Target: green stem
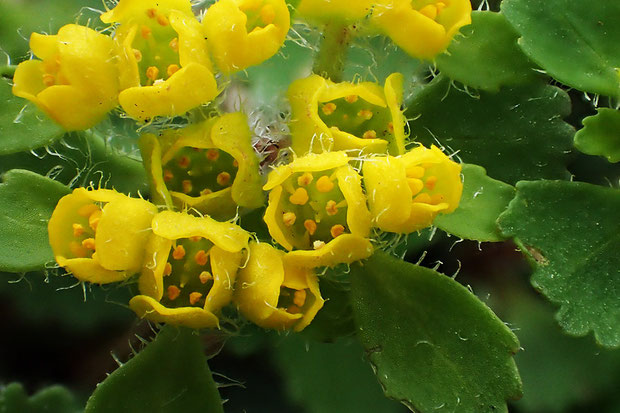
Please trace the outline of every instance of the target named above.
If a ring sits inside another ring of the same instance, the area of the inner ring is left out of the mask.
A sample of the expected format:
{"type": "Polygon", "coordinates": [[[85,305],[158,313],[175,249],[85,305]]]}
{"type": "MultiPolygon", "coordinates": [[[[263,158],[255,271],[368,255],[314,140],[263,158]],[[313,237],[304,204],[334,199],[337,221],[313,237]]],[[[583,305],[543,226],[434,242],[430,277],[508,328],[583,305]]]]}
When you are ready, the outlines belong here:
{"type": "Polygon", "coordinates": [[[12,78],[14,75],[15,71],[17,67],[16,65],[3,65],[5,66],[0,66],[0,76],[3,77],[7,77],[12,78]]]}
{"type": "Polygon", "coordinates": [[[324,27],[320,49],[315,58],[314,72],[335,82],[341,82],[347,51],[352,37],[351,28],[347,25],[340,23],[327,23],[324,27]]]}

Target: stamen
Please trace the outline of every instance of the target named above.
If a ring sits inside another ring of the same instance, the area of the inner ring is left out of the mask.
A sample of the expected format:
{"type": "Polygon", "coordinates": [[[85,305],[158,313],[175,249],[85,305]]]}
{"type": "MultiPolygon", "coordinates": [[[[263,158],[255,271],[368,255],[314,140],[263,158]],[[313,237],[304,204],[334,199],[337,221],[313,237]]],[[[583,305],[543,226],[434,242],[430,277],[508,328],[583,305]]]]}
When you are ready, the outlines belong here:
{"type": "Polygon", "coordinates": [[[180,68],[177,64],[169,64],[167,68],[167,73],[168,77],[172,76],[173,74],[177,72],[180,68]]]}
{"type": "Polygon", "coordinates": [[[146,77],[152,81],[155,81],[158,77],[159,73],[159,69],[157,67],[153,66],[149,66],[146,71],[146,77]]]}
{"type": "Polygon", "coordinates": [[[310,184],[311,183],[313,179],[313,175],[311,173],[307,172],[305,172],[305,173],[297,178],[297,181],[298,185],[302,186],[306,186],[310,184]]]}
{"type": "Polygon", "coordinates": [[[155,18],[155,17],[157,14],[157,12],[155,8],[151,8],[146,10],[146,15],[150,18],[155,18]]]}
{"type": "Polygon", "coordinates": [[[200,299],[202,297],[202,293],[198,292],[193,292],[189,294],[189,301],[191,305],[195,305],[200,299]]]}
{"type": "Polygon", "coordinates": [[[82,241],[81,245],[85,248],[92,250],[95,250],[95,239],[93,238],[86,238],[86,239],[82,241]]]}
{"type": "Polygon", "coordinates": [[[330,234],[331,234],[333,238],[335,238],[342,234],[343,234],[345,229],[343,225],[339,224],[335,224],[337,225],[332,226],[330,230],[330,234]]]}
{"type": "Polygon", "coordinates": [[[308,201],[309,197],[307,192],[306,189],[302,188],[297,188],[294,193],[290,195],[289,200],[292,204],[299,205],[305,205],[308,201]]]}
{"type": "Polygon", "coordinates": [[[174,52],[178,52],[179,46],[178,42],[178,38],[176,37],[169,42],[169,46],[174,52]]]}
{"type": "Polygon", "coordinates": [[[178,287],[174,285],[170,285],[169,287],[168,285],[167,291],[168,299],[172,301],[178,298],[181,292],[181,291],[178,287]]]}
{"type": "Polygon", "coordinates": [[[373,112],[371,110],[367,109],[361,109],[357,114],[357,116],[361,117],[366,120],[370,120],[373,116],[373,112]]]}
{"type": "Polygon", "coordinates": [[[85,230],[83,226],[81,224],[75,223],[73,225],[72,223],[73,233],[74,237],[79,237],[83,234],[85,230]]]}
{"type": "Polygon", "coordinates": [[[358,100],[358,96],[356,95],[349,95],[344,98],[346,102],[350,103],[354,103],[358,100]]]}
{"type": "Polygon", "coordinates": [[[191,181],[192,180],[187,179],[182,181],[182,187],[183,193],[188,194],[193,191],[193,185],[191,181]]]}
{"type": "Polygon", "coordinates": [[[142,38],[147,39],[151,36],[152,30],[147,26],[142,25],[140,33],[142,38]]]}
{"type": "Polygon", "coordinates": [[[133,52],[136,62],[140,62],[142,59],[142,55],[141,51],[137,49],[133,49],[133,52]]]}
{"type": "Polygon", "coordinates": [[[326,115],[330,115],[335,111],[337,107],[335,103],[331,102],[329,102],[322,106],[322,112],[326,115]]]}
{"type": "Polygon", "coordinates": [[[219,185],[224,186],[228,185],[230,181],[231,177],[231,175],[227,172],[220,172],[222,173],[218,174],[216,180],[219,185]]]}
{"type": "Polygon", "coordinates": [[[425,169],[423,167],[419,166],[413,166],[406,169],[406,173],[407,177],[412,178],[418,178],[418,179],[423,177],[425,173],[425,169]]]}
{"type": "Polygon", "coordinates": [[[283,221],[285,225],[290,227],[291,226],[295,223],[296,219],[296,217],[295,213],[291,212],[287,212],[283,214],[283,221]]]}
{"type": "Polygon", "coordinates": [[[183,246],[184,245],[177,245],[174,249],[172,255],[175,260],[180,260],[184,258],[186,254],[186,252],[183,246]]]}
{"type": "Polygon", "coordinates": [[[203,238],[200,236],[191,236],[193,237],[189,237],[189,240],[193,242],[197,242],[201,240],[203,238]]]}
{"type": "Polygon", "coordinates": [[[338,213],[338,209],[337,204],[334,200],[329,200],[326,204],[326,205],[325,209],[328,215],[332,216],[337,214],[338,213]]]}
{"type": "Polygon", "coordinates": [[[431,196],[431,202],[434,206],[435,205],[442,203],[444,201],[444,197],[443,195],[438,193],[431,196]]]}
{"type": "Polygon", "coordinates": [[[51,74],[47,73],[44,73],[42,76],[44,85],[48,87],[55,85],[56,81],[55,80],[55,76],[51,74]]]}
{"type": "Polygon", "coordinates": [[[195,261],[198,265],[203,266],[207,264],[208,260],[208,254],[203,250],[199,250],[195,255],[194,259],[195,261]]]}
{"type": "Polygon", "coordinates": [[[425,187],[432,191],[435,187],[437,181],[437,177],[435,176],[431,176],[426,179],[425,187]]]}
{"type": "Polygon", "coordinates": [[[163,273],[164,276],[166,276],[170,275],[172,271],[172,267],[170,262],[167,262],[165,265],[163,273]]]}
{"type": "Polygon", "coordinates": [[[96,231],[99,222],[102,215],[102,209],[98,209],[92,213],[88,219],[89,224],[90,228],[94,231],[96,231]]]}
{"type": "Polygon", "coordinates": [[[286,310],[288,313],[293,314],[297,314],[301,313],[301,309],[295,305],[290,305],[286,310]]]}
{"type": "Polygon", "coordinates": [[[173,173],[169,170],[164,170],[163,173],[163,178],[165,182],[167,182],[171,181],[174,177],[173,173]]]}
{"type": "Polygon", "coordinates": [[[311,219],[308,219],[304,221],[304,226],[310,235],[314,235],[315,231],[316,233],[317,225],[315,221],[311,219]]]}
{"type": "Polygon", "coordinates": [[[212,189],[206,188],[201,191],[200,190],[200,195],[203,196],[211,194],[214,191],[210,190],[212,189]]]}
{"type": "Polygon", "coordinates": [[[390,134],[394,134],[394,127],[393,122],[388,122],[387,127],[387,129],[390,134]]]}
{"type": "Polygon", "coordinates": [[[157,17],[157,21],[159,25],[163,26],[167,26],[169,24],[168,20],[165,15],[161,14],[160,13],[157,17]]]}
{"type": "Polygon", "coordinates": [[[81,244],[77,242],[74,241],[69,243],[69,248],[72,254],[77,257],[80,258],[86,257],[87,252],[81,244]]]}
{"type": "Polygon", "coordinates": [[[376,131],[372,130],[368,130],[363,134],[362,138],[365,139],[376,139],[377,136],[376,131]]]}
{"type": "Polygon", "coordinates": [[[423,188],[424,187],[424,183],[419,179],[413,178],[408,178],[407,181],[408,185],[411,190],[412,194],[412,196],[414,196],[420,192],[423,188]]]}
{"type": "Polygon", "coordinates": [[[327,175],[324,175],[319,178],[316,183],[317,190],[320,192],[325,193],[329,192],[333,189],[334,185],[334,184],[331,180],[327,175]]]}
{"type": "Polygon", "coordinates": [[[239,166],[239,164],[237,160],[235,159],[232,164],[234,168],[238,168],[239,166]]]}
{"type": "Polygon", "coordinates": [[[415,203],[423,203],[430,204],[432,200],[429,194],[427,193],[421,193],[415,197],[412,202],[415,203]]]}
{"type": "Polygon", "coordinates": [[[184,168],[188,168],[191,162],[191,159],[187,156],[181,156],[178,161],[178,163],[179,167],[184,168]]]}
{"type": "Polygon", "coordinates": [[[297,306],[301,308],[305,303],[307,294],[305,290],[296,290],[294,294],[293,303],[297,306]]]}
{"type": "Polygon", "coordinates": [[[211,161],[215,161],[219,158],[220,154],[218,149],[213,148],[206,150],[206,158],[211,161]]]}
{"type": "Polygon", "coordinates": [[[206,284],[208,281],[213,279],[213,277],[211,273],[207,271],[202,271],[199,276],[200,281],[202,284],[206,284]]]}

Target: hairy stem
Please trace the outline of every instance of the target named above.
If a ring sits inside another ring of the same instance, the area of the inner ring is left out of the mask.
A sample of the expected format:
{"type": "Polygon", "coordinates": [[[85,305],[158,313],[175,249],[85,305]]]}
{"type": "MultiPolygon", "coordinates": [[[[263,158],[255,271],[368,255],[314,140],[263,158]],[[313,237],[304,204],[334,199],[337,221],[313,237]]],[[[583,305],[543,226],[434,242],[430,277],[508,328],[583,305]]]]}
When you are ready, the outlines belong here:
{"type": "Polygon", "coordinates": [[[314,72],[335,82],[341,81],[348,48],[352,37],[351,28],[345,24],[339,23],[327,23],[324,27],[320,49],[315,58],[314,72]]]}

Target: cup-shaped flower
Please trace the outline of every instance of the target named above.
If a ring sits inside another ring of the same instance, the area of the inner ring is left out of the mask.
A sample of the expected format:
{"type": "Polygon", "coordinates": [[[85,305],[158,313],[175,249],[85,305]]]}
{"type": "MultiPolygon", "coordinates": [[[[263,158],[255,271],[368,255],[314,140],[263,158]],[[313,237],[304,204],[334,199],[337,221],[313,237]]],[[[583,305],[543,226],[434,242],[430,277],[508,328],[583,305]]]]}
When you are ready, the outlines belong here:
{"type": "Polygon", "coordinates": [[[60,199],[48,223],[49,240],[57,263],[75,276],[78,280],[102,284],[121,281],[141,270],[144,253],[144,245],[150,234],[151,221],[158,209],[152,204],[141,199],[131,198],[115,191],[106,189],[92,190],[77,188],[70,194],[60,199]]]}
{"type": "Polygon", "coordinates": [[[471,23],[471,4],[469,0],[381,0],[374,6],[371,18],[371,24],[380,32],[388,36],[400,47],[412,57],[431,60],[438,54],[445,50],[460,28],[471,23]]]}
{"type": "Polygon", "coordinates": [[[119,50],[119,65],[121,87],[122,91],[119,95],[119,102],[126,113],[134,119],[148,120],[156,116],[172,116],[181,115],[193,108],[210,101],[217,95],[218,91],[201,25],[191,12],[190,0],[172,0],[153,2],[141,0],[120,0],[116,7],[100,16],[103,23],[120,23],[115,32],[114,38],[119,50]]]}
{"type": "Polygon", "coordinates": [[[361,183],[361,178],[355,169],[349,165],[349,159],[344,151],[313,154],[298,158],[289,164],[278,167],[269,174],[267,184],[262,188],[269,191],[269,201],[264,218],[273,239],[289,251],[296,249],[295,253],[301,255],[299,265],[308,267],[331,266],[341,263],[348,263],[368,257],[372,252],[372,247],[368,239],[370,227],[370,215],[361,183]]]}
{"type": "Polygon", "coordinates": [[[248,247],[249,234],[237,225],[226,222],[218,222],[208,217],[196,217],[183,213],[164,211],[154,217],[152,223],[152,235],[147,244],[142,272],[139,281],[140,294],[130,300],[129,307],[141,317],[156,322],[162,322],[194,328],[209,328],[219,326],[218,311],[231,301],[236,276],[242,257],[242,250],[248,247]]]}
{"type": "Polygon", "coordinates": [[[399,233],[409,233],[430,226],[438,213],[451,213],[457,208],[460,201],[463,186],[460,173],[461,165],[453,161],[434,145],[429,149],[422,146],[418,146],[400,157],[385,156],[369,158],[364,163],[362,170],[373,222],[373,225],[384,231],[399,233]]]}
{"type": "Polygon", "coordinates": [[[18,65],[13,80],[14,84],[12,90],[15,95],[32,101],[65,129],[70,131],[88,129],[96,124],[112,109],[116,106],[119,90],[118,71],[113,59],[114,51],[113,41],[108,37],[84,26],[71,24],[61,27],[57,35],[44,35],[33,33],[30,39],[30,46],[34,55],[40,58],[26,61],[18,65]]]}
{"type": "Polygon", "coordinates": [[[286,2],[282,0],[220,0],[208,8],[203,20],[204,30],[213,57],[219,69],[224,73],[232,73],[261,63],[276,54],[283,44],[290,26],[290,15],[286,2]]]}
{"type": "Polygon", "coordinates": [[[360,0],[356,1],[344,0],[301,0],[296,8],[296,15],[315,23],[331,23],[335,22],[344,23],[355,23],[363,20],[372,12],[372,5],[376,2],[371,0],[360,0]]]}
{"type": "Polygon", "coordinates": [[[373,82],[351,83],[347,82],[335,83],[316,74],[294,82],[289,86],[288,97],[292,111],[292,119],[290,125],[292,140],[292,148],[299,156],[311,152],[318,153],[326,151],[346,150],[359,153],[389,153],[394,156],[404,153],[405,132],[404,131],[405,119],[401,111],[403,78],[401,74],[395,73],[387,77],[384,88],[373,82]]]}
{"type": "Polygon", "coordinates": [[[230,219],[236,214],[237,206],[248,208],[256,208],[262,206],[264,202],[258,159],[251,143],[251,134],[244,113],[231,113],[180,129],[172,129],[162,132],[159,137],[152,134],[145,134],[139,139],[144,163],[149,177],[154,200],[171,208],[175,206],[181,209],[189,207],[221,220],[230,219]]]}
{"type": "Polygon", "coordinates": [[[290,261],[284,259],[285,253],[265,243],[250,243],[248,261],[245,267],[239,271],[234,297],[234,301],[242,314],[249,320],[262,327],[282,330],[291,328],[295,331],[300,331],[309,325],[323,305],[324,301],[320,294],[317,277],[312,269],[293,265],[290,261]]]}

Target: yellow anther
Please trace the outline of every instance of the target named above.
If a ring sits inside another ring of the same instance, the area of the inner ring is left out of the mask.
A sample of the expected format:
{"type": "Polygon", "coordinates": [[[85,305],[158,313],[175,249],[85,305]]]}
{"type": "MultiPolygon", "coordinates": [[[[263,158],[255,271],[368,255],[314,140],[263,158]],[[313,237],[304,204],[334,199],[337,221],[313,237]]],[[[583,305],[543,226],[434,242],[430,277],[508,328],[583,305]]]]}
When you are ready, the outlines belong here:
{"type": "Polygon", "coordinates": [[[193,191],[193,185],[191,181],[192,180],[187,179],[182,181],[182,189],[183,193],[188,194],[193,191]]]}
{"type": "Polygon", "coordinates": [[[436,6],[431,4],[426,6],[419,10],[419,12],[430,19],[435,20],[437,16],[438,12],[438,10],[436,6]]]}
{"type": "Polygon", "coordinates": [[[197,242],[201,240],[203,238],[200,236],[191,236],[193,237],[189,237],[188,239],[193,242],[197,242]]]}
{"type": "Polygon", "coordinates": [[[191,159],[187,156],[181,156],[178,160],[178,166],[182,168],[188,168],[191,162],[191,159]]]}
{"type": "Polygon", "coordinates": [[[49,87],[55,85],[56,82],[55,77],[54,75],[48,73],[44,73],[42,76],[43,82],[45,86],[49,87]]]}
{"type": "Polygon", "coordinates": [[[174,247],[172,255],[174,260],[180,260],[184,258],[186,254],[185,250],[183,246],[184,245],[176,245],[178,246],[174,247]]]}
{"type": "Polygon", "coordinates": [[[304,226],[310,235],[314,235],[315,231],[316,233],[317,225],[315,221],[311,219],[308,219],[304,221],[304,226]]]}
{"type": "Polygon", "coordinates": [[[367,109],[361,109],[356,115],[366,120],[370,120],[373,116],[373,112],[371,110],[367,109]]]}
{"type": "Polygon", "coordinates": [[[74,237],[80,237],[84,232],[85,231],[83,226],[81,224],[75,223],[73,225],[72,223],[73,233],[74,237]]]}
{"type": "Polygon", "coordinates": [[[171,181],[174,177],[173,173],[169,170],[164,170],[163,173],[163,177],[164,181],[168,182],[171,181]]]}
{"type": "Polygon", "coordinates": [[[430,204],[432,200],[429,194],[427,193],[421,193],[414,198],[413,199],[413,203],[423,203],[430,204]]]}
{"type": "Polygon", "coordinates": [[[172,301],[178,298],[181,292],[181,291],[178,287],[174,285],[170,285],[167,289],[167,293],[168,299],[172,301]]]}
{"type": "Polygon", "coordinates": [[[94,231],[96,231],[98,225],[101,217],[102,215],[102,211],[101,209],[97,209],[89,216],[88,221],[90,228],[94,231]]]}
{"type": "Polygon", "coordinates": [[[202,297],[202,293],[198,292],[193,292],[189,294],[189,301],[191,305],[195,305],[201,298],[202,297]]]}
{"type": "Polygon", "coordinates": [[[152,31],[151,30],[148,26],[142,26],[140,32],[142,38],[147,39],[151,36],[152,31]]]}
{"type": "Polygon", "coordinates": [[[335,111],[337,107],[335,103],[331,102],[329,102],[322,106],[322,112],[326,115],[330,115],[335,111]]]}
{"type": "Polygon", "coordinates": [[[392,122],[388,122],[387,126],[387,130],[390,134],[394,134],[394,126],[392,122]]]}
{"type": "Polygon", "coordinates": [[[202,271],[199,276],[199,279],[202,284],[206,284],[208,281],[213,279],[213,277],[211,273],[207,271],[202,271]]]}
{"type": "Polygon", "coordinates": [[[200,191],[200,195],[203,196],[211,194],[214,191],[210,190],[212,189],[206,188],[200,191]]]}
{"type": "Polygon", "coordinates": [[[431,196],[431,204],[436,205],[441,203],[444,201],[444,197],[443,195],[438,193],[431,196]]]}
{"type": "Polygon", "coordinates": [[[305,173],[297,178],[297,181],[298,185],[302,186],[306,186],[310,184],[311,183],[313,179],[313,175],[311,173],[307,172],[305,172],[305,173]]]}
{"type": "Polygon", "coordinates": [[[358,96],[356,95],[349,95],[344,98],[346,102],[350,103],[354,103],[358,100],[358,96]]]}
{"type": "Polygon", "coordinates": [[[142,55],[141,51],[137,49],[133,49],[133,52],[136,62],[140,62],[142,59],[142,55]]]}
{"type": "Polygon", "coordinates": [[[290,227],[290,226],[294,225],[295,221],[296,221],[296,217],[295,213],[291,212],[288,212],[284,213],[282,218],[285,225],[290,227]]]}
{"type": "Polygon", "coordinates": [[[333,189],[334,185],[334,184],[331,180],[327,175],[323,175],[317,180],[316,185],[318,191],[322,193],[326,193],[331,191],[333,189]]]}
{"type": "Polygon", "coordinates": [[[290,195],[289,200],[292,204],[299,205],[305,205],[308,201],[309,197],[307,192],[306,189],[302,188],[297,188],[294,193],[290,195]]]}
{"type": "Polygon", "coordinates": [[[95,250],[95,239],[93,238],[86,238],[86,239],[82,241],[81,245],[85,248],[91,250],[95,250]]]}
{"type": "Polygon", "coordinates": [[[377,136],[376,131],[372,130],[367,130],[362,136],[362,138],[367,139],[376,139],[377,136]]]}
{"type": "Polygon", "coordinates": [[[301,308],[305,303],[307,294],[305,290],[296,290],[294,294],[293,303],[297,306],[301,308]]]}
{"type": "Polygon", "coordinates": [[[407,181],[408,185],[410,188],[413,196],[417,195],[423,188],[424,187],[424,183],[419,179],[415,178],[408,178],[407,181]]]}
{"type": "Polygon", "coordinates": [[[267,4],[262,7],[260,11],[260,17],[264,24],[267,25],[273,23],[273,22],[275,18],[275,11],[274,7],[270,4],[267,4]]]}
{"type": "Polygon", "coordinates": [[[437,177],[435,176],[431,176],[427,178],[425,184],[426,188],[432,191],[434,189],[437,182],[437,177]]]}
{"type": "Polygon", "coordinates": [[[345,229],[343,225],[339,224],[338,224],[331,226],[330,233],[334,239],[335,238],[342,234],[343,234],[345,229]]]}
{"type": "Polygon", "coordinates": [[[288,313],[293,314],[297,314],[301,313],[301,309],[297,306],[295,305],[290,305],[286,310],[288,313]]]}
{"type": "Polygon", "coordinates": [[[153,66],[149,66],[146,70],[146,76],[149,80],[154,81],[158,78],[159,74],[159,70],[157,67],[153,66]]]}
{"type": "Polygon", "coordinates": [[[172,272],[172,266],[170,262],[167,262],[164,267],[163,275],[166,276],[170,275],[172,272]]]}
{"type": "Polygon", "coordinates": [[[229,184],[231,177],[231,175],[227,172],[222,172],[218,174],[216,179],[217,183],[221,186],[225,186],[229,184]]]}
{"type": "Polygon", "coordinates": [[[88,217],[94,212],[100,209],[96,204],[87,204],[79,208],[77,212],[80,216],[84,217],[88,217]]]}
{"type": "Polygon", "coordinates": [[[406,173],[407,177],[412,178],[417,178],[419,179],[423,177],[425,173],[425,169],[423,167],[419,166],[413,166],[406,169],[406,173]]]}
{"type": "Polygon", "coordinates": [[[218,149],[213,148],[206,150],[206,158],[211,161],[215,161],[219,158],[220,154],[218,149]]]}
{"type": "Polygon", "coordinates": [[[178,42],[178,38],[176,37],[169,42],[169,46],[173,51],[178,52],[179,46],[178,42]]]}
{"type": "Polygon", "coordinates": [[[349,115],[347,114],[343,114],[342,117],[343,120],[345,121],[349,119],[349,115]]]}
{"type": "Polygon", "coordinates": [[[180,69],[179,65],[175,64],[169,64],[167,68],[167,73],[168,77],[172,76],[175,73],[180,69]]]}
{"type": "Polygon", "coordinates": [[[313,248],[314,250],[318,250],[325,246],[325,242],[319,240],[315,240],[313,243],[313,248]]]}
{"type": "Polygon", "coordinates": [[[79,243],[74,241],[69,244],[69,248],[72,254],[76,257],[81,258],[86,257],[87,253],[87,251],[82,247],[81,243],[79,243]]]}
{"type": "Polygon", "coordinates": [[[325,209],[328,215],[332,216],[337,214],[338,213],[338,209],[336,201],[330,200],[326,203],[326,205],[325,209]]]}
{"type": "Polygon", "coordinates": [[[157,14],[157,12],[155,8],[151,8],[146,10],[146,15],[150,18],[155,18],[157,14]]]}
{"type": "Polygon", "coordinates": [[[159,25],[163,26],[167,26],[169,24],[168,20],[165,15],[161,14],[160,13],[157,17],[157,21],[159,25]]]}
{"type": "Polygon", "coordinates": [[[238,168],[239,166],[239,162],[235,159],[232,164],[234,168],[238,168]]]}
{"type": "Polygon", "coordinates": [[[204,250],[200,250],[195,254],[194,259],[195,261],[198,265],[203,266],[207,264],[208,260],[208,255],[204,250]]]}

